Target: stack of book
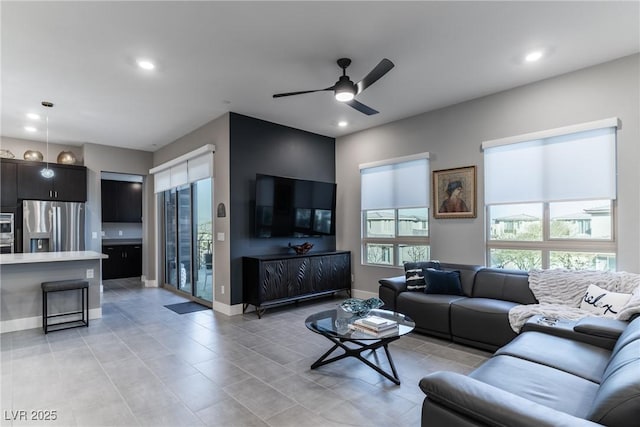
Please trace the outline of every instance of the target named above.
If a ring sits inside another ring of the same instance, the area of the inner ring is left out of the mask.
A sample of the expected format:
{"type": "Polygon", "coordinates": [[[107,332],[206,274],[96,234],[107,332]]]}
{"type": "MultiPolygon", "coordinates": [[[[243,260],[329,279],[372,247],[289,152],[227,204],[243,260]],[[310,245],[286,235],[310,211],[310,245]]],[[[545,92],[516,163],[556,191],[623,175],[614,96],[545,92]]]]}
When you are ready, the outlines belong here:
{"type": "Polygon", "coordinates": [[[369,335],[380,337],[396,334],[398,331],[398,324],[396,321],[373,315],[358,319],[349,324],[349,328],[356,331],[362,332],[369,335]]]}

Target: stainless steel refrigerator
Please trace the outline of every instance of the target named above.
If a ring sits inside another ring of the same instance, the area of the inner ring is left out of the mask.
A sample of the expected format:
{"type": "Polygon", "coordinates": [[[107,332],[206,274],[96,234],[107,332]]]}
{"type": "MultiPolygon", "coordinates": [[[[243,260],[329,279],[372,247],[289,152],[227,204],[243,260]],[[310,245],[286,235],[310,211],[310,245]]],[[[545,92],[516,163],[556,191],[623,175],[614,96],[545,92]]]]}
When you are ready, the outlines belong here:
{"type": "Polygon", "coordinates": [[[71,251],[81,251],[85,249],[85,203],[25,200],[23,204],[23,252],[48,252],[71,251]]]}

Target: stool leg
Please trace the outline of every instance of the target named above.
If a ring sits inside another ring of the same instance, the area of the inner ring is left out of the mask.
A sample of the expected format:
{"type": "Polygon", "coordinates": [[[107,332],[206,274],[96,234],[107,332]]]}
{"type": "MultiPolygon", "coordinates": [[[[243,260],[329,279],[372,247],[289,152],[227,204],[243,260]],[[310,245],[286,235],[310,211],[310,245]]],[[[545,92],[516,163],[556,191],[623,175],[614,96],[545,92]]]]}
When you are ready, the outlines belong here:
{"type": "Polygon", "coordinates": [[[48,323],[47,325],[48,315],[47,300],[48,296],[47,292],[43,291],[43,325],[44,333],[47,334],[48,330],[48,323]]]}

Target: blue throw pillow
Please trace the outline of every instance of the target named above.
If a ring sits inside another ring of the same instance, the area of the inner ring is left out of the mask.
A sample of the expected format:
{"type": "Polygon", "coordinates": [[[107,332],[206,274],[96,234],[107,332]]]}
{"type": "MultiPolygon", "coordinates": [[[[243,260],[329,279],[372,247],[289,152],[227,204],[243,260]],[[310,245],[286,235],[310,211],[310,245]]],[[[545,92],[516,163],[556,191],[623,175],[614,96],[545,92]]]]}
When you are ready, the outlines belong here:
{"type": "Polygon", "coordinates": [[[419,291],[423,292],[426,287],[423,270],[427,268],[440,269],[440,265],[439,261],[424,261],[422,262],[405,262],[404,265],[407,290],[412,291],[419,291]]]}
{"type": "Polygon", "coordinates": [[[428,268],[423,271],[426,284],[425,293],[430,294],[462,295],[464,295],[462,288],[459,270],[449,271],[437,270],[428,268]]]}

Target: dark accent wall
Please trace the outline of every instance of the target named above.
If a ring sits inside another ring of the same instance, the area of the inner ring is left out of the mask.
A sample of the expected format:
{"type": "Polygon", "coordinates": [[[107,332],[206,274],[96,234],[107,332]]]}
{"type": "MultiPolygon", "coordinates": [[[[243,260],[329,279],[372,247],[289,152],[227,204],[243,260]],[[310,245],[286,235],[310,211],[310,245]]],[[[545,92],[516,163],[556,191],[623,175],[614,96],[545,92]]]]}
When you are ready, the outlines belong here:
{"type": "Polygon", "coordinates": [[[289,242],[296,244],[308,241],[314,244],[312,251],[336,251],[335,236],[311,237],[299,239],[291,238],[254,238],[253,224],[255,191],[255,177],[257,173],[302,179],[329,182],[335,182],[335,139],[230,112],[230,218],[231,304],[239,304],[243,302],[242,293],[242,256],[288,254],[293,253],[288,247],[289,242]]]}

